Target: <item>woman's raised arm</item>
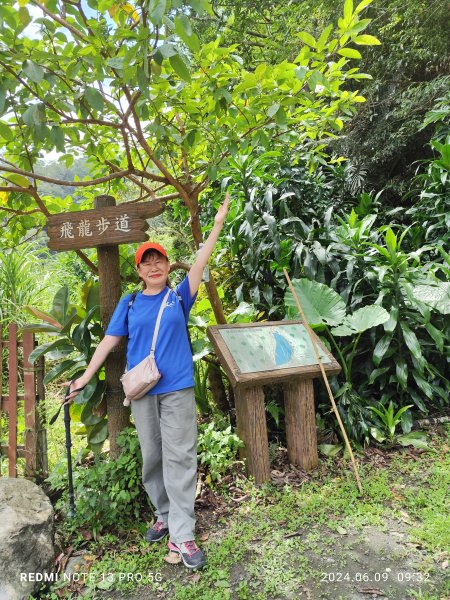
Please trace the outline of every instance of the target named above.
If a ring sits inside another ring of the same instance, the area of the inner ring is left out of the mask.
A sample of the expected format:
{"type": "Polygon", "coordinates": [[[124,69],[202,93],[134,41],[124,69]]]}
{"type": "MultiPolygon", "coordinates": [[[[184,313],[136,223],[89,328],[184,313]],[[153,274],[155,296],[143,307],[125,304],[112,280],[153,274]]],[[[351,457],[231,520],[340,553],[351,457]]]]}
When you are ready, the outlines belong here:
{"type": "Polygon", "coordinates": [[[227,191],[223,204],[219,207],[214,220],[214,225],[208,237],[204,243],[197,256],[195,261],[191,267],[188,274],[189,285],[191,297],[197,292],[201,282],[204,268],[205,268],[212,253],[221,231],[228,211],[229,199],[229,195],[227,191]]]}

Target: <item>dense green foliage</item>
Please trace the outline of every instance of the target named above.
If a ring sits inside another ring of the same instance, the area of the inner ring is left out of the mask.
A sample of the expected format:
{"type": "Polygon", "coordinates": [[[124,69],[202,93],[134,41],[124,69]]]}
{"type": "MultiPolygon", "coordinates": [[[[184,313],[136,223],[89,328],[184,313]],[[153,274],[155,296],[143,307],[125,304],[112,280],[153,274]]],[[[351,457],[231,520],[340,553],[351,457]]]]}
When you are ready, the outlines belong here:
{"type": "MultiPolygon", "coordinates": [[[[397,202],[413,172],[412,162],[430,155],[426,147],[430,132],[421,128],[423,116],[448,91],[450,68],[450,22],[448,18],[448,7],[445,2],[414,0],[405,4],[402,0],[375,0],[368,8],[365,16],[373,19],[366,33],[377,35],[382,45],[368,48],[361,58],[361,68],[374,79],[364,82],[363,91],[368,100],[346,129],[346,133],[333,146],[341,153],[349,158],[353,170],[365,177],[366,189],[388,187],[390,191],[389,198],[397,202]]],[[[204,15],[201,20],[200,30],[207,41],[224,29],[228,39],[239,44],[239,50],[247,65],[254,68],[261,59],[274,63],[280,55],[291,59],[297,53],[295,36],[300,22],[302,28],[316,36],[339,11],[341,4],[340,0],[310,0],[306,2],[275,3],[270,0],[243,0],[237,3],[226,0],[217,0],[213,3],[217,20],[204,15]]]]}
{"type": "MultiPolygon", "coordinates": [[[[76,516],[65,524],[72,532],[82,528],[88,528],[95,536],[106,529],[118,529],[129,524],[130,520],[139,518],[146,498],[145,492],[141,483],[142,459],[136,429],[124,429],[118,437],[118,443],[123,451],[116,460],[106,460],[104,456],[97,454],[94,465],[88,462],[77,465],[74,471],[74,489],[76,500],[76,516]]],[[[54,490],[65,489],[66,485],[66,465],[64,461],[53,472],[48,480],[54,490]]],[[[64,511],[69,504],[66,490],[58,503],[58,508],[64,511]]]]}
{"type": "MultiPolygon", "coordinates": [[[[103,333],[99,317],[99,297],[98,285],[90,279],[82,288],[82,305],[75,305],[70,302],[69,290],[67,286],[60,288],[54,297],[51,309],[47,314],[35,307],[28,307],[29,311],[41,320],[41,324],[29,324],[24,327],[34,332],[43,333],[52,340],[40,345],[30,354],[29,360],[33,364],[40,356],[45,356],[52,366],[46,373],[43,382],[47,384],[55,380],[64,380],[69,381],[76,378],[87,366],[103,333]]],[[[104,373],[94,376],[70,406],[71,420],[80,425],[77,434],[86,434],[89,447],[93,450],[99,451],[108,434],[104,395],[105,389],[104,373]]]]}

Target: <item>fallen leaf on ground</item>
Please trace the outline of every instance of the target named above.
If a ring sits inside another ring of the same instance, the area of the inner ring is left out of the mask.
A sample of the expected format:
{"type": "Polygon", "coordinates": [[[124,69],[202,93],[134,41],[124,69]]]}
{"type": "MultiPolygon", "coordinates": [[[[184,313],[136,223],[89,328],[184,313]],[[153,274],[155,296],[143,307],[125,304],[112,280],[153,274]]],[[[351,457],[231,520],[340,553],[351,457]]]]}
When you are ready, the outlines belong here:
{"type": "Polygon", "coordinates": [[[198,537],[199,541],[201,541],[203,542],[208,540],[209,538],[209,533],[203,532],[198,537]]]}
{"type": "Polygon", "coordinates": [[[181,561],[181,557],[175,552],[169,551],[168,555],[164,557],[164,559],[167,563],[172,564],[179,564],[181,561]]]}
{"type": "Polygon", "coordinates": [[[339,526],[337,528],[337,532],[342,535],[346,535],[348,534],[347,530],[339,526]]]}
{"type": "Polygon", "coordinates": [[[377,588],[360,588],[359,587],[358,592],[365,594],[374,594],[382,596],[385,596],[384,592],[377,588]]]}
{"type": "Polygon", "coordinates": [[[187,577],[191,582],[196,583],[200,580],[201,576],[201,574],[200,573],[196,573],[192,575],[187,577]]]}

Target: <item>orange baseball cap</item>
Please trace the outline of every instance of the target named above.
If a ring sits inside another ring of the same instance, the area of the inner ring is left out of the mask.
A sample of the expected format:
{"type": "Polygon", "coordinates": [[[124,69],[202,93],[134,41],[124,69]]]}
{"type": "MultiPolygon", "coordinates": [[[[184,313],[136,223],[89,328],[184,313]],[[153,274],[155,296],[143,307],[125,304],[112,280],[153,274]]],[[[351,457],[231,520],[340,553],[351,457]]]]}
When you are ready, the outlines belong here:
{"type": "Polygon", "coordinates": [[[135,257],[135,262],[137,267],[141,263],[142,257],[145,252],[149,250],[155,250],[167,258],[167,253],[165,249],[159,244],[154,242],[145,242],[136,250],[135,257]]]}

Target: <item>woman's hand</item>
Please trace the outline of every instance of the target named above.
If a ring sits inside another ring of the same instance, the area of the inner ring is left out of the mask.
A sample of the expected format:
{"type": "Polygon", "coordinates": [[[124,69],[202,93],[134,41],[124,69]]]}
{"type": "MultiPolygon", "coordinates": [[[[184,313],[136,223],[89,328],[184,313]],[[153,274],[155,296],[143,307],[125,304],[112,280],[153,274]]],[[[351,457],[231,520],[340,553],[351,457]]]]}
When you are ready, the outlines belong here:
{"type": "Polygon", "coordinates": [[[70,394],[64,397],[61,401],[64,404],[68,403],[70,404],[73,400],[84,388],[88,382],[83,379],[81,376],[80,378],[70,381],[65,382],[60,385],[70,387],[70,394]]]}
{"type": "Polygon", "coordinates": [[[223,226],[226,216],[228,212],[229,200],[229,193],[227,190],[224,201],[222,204],[219,208],[215,216],[214,222],[221,227],[223,226]]]}

